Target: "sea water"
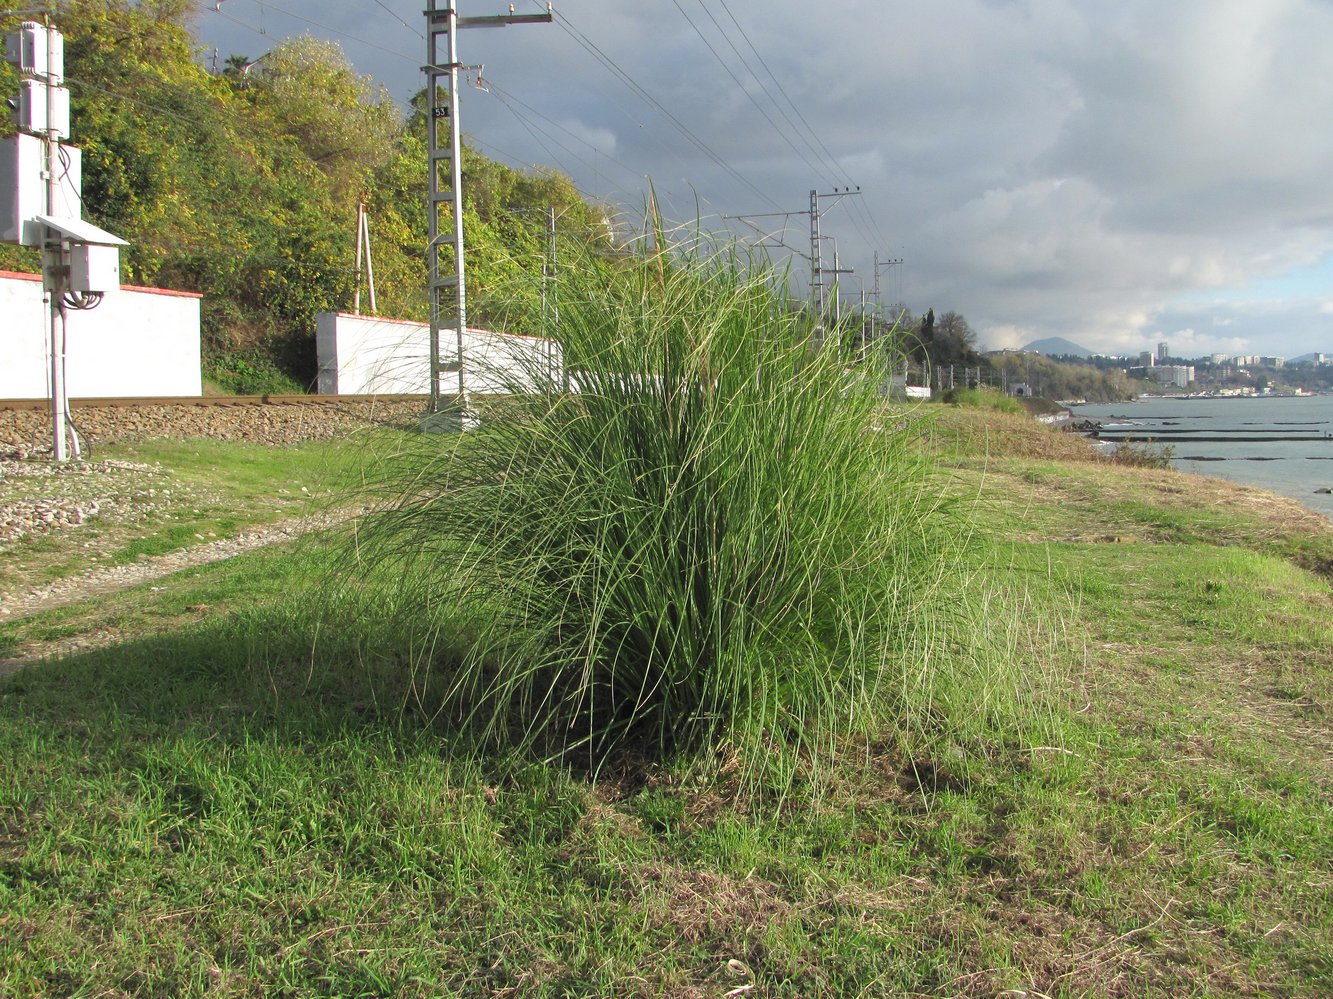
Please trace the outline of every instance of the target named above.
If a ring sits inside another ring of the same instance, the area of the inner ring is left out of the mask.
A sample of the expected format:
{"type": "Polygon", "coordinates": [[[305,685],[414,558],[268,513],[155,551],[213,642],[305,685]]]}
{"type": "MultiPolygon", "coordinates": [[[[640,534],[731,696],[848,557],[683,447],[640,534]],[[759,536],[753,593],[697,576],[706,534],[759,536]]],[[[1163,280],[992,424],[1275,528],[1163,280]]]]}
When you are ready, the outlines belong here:
{"type": "Polygon", "coordinates": [[[1076,419],[1095,419],[1107,433],[1132,433],[1173,448],[1172,465],[1180,470],[1224,478],[1289,496],[1309,509],[1333,518],[1333,495],[1316,490],[1333,488],[1333,395],[1303,397],[1246,397],[1199,399],[1156,399],[1105,405],[1080,405],[1072,408],[1076,419]],[[1207,440],[1212,437],[1288,437],[1307,437],[1277,441],[1207,440]],[[1161,433],[1165,429],[1185,433],[1161,433]]]}

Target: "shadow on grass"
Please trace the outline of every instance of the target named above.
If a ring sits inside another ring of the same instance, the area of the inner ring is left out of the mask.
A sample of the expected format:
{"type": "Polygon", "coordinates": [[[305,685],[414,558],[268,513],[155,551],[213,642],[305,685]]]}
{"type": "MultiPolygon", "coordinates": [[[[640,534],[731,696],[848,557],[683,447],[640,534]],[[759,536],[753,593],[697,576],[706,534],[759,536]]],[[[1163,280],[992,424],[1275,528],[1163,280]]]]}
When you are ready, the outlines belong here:
{"type": "Polygon", "coordinates": [[[97,725],[114,732],[127,724],[164,736],[177,731],[205,729],[221,740],[243,739],[265,731],[298,733],[303,741],[342,732],[350,727],[431,730],[421,716],[428,711],[424,668],[409,661],[412,653],[386,646],[386,638],[355,622],[346,622],[336,631],[301,609],[278,604],[212,620],[33,665],[0,680],[0,717],[20,715],[34,722],[85,723],[92,735],[97,725]]]}

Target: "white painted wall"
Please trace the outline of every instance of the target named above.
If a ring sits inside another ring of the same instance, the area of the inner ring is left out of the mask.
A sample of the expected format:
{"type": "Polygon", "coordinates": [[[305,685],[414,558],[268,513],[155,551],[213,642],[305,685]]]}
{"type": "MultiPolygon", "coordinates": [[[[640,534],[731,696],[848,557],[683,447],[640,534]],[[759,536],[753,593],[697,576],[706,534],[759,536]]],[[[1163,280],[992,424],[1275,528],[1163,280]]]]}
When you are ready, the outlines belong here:
{"type": "MultiPolygon", "coordinates": [[[[202,394],[200,351],[200,295],[190,293],[123,286],[120,291],[108,293],[98,307],[87,311],[67,310],[66,388],[72,398],[195,396],[202,394]]],[[[39,276],[0,271],[0,399],[49,398],[49,365],[42,286],[39,276]]]]}
{"type": "MultiPolygon", "coordinates": [[[[322,394],[429,394],[429,326],[421,323],[340,313],[322,313],[317,316],[318,391],[322,394]]],[[[485,394],[505,394],[517,387],[536,389],[542,381],[558,378],[562,361],[559,345],[551,340],[467,328],[464,342],[465,382],[470,391],[485,394]]],[[[447,362],[455,345],[454,331],[441,331],[442,356],[447,362]]],[[[449,392],[457,377],[447,374],[442,380],[442,391],[449,392]]]]}

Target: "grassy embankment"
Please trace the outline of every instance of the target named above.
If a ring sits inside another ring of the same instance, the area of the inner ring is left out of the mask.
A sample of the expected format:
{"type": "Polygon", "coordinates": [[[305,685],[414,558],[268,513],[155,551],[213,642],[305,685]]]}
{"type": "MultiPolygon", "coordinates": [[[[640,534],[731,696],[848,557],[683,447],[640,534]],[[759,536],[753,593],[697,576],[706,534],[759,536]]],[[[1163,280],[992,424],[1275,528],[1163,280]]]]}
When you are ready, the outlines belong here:
{"type": "Polygon", "coordinates": [[[817,795],[798,777],[781,805],[737,774],[738,761],[621,767],[592,780],[506,754],[461,753],[448,725],[424,722],[404,667],[423,658],[378,624],[370,607],[336,621],[312,612],[329,563],[318,543],[258,553],[176,576],[164,591],[141,589],[3,627],[12,644],[36,637],[54,620],[121,630],[121,643],[0,679],[0,994],[260,995],[618,994],[725,995],[906,994],[1325,995],[1333,988],[1331,734],[1333,619],[1328,575],[1333,529],[1284,500],[1162,471],[1087,462],[1079,444],[1012,417],[949,412],[923,438],[974,521],[961,600],[992,601],[958,613],[993,634],[934,647],[932,667],[971,678],[967,718],[941,702],[929,723],[850,749],[820,770],[817,795]],[[1017,678],[1041,708],[985,701],[1013,699],[1017,678]]]}

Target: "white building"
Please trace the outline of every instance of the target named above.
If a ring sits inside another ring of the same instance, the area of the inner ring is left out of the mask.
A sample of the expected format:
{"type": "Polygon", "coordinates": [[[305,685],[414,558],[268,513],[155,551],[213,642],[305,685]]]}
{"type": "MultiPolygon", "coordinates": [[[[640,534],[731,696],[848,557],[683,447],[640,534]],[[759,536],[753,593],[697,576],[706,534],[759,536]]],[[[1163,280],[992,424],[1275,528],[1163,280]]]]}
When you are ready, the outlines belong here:
{"type": "MultiPolygon", "coordinates": [[[[425,323],[342,313],[320,313],[316,318],[316,339],[318,362],[318,391],[322,394],[429,394],[430,375],[429,326],[425,323]]],[[[553,340],[467,328],[464,341],[465,382],[469,390],[483,394],[503,394],[518,388],[534,388],[555,383],[561,376],[563,360],[560,345],[553,340]]],[[[441,330],[441,348],[445,361],[455,347],[455,330],[441,330]]],[[[450,393],[455,376],[445,376],[441,390],[450,393]]]]}
{"type": "Polygon", "coordinates": [[[1152,379],[1160,384],[1178,388],[1187,388],[1195,379],[1195,366],[1175,365],[1160,365],[1149,369],[1149,374],[1152,379]]]}

